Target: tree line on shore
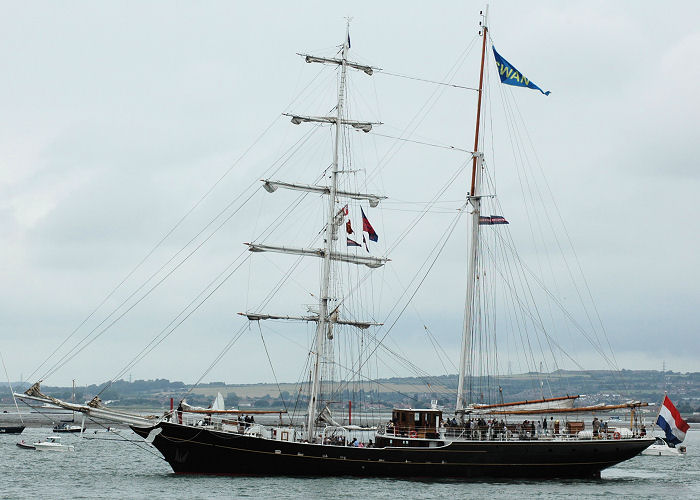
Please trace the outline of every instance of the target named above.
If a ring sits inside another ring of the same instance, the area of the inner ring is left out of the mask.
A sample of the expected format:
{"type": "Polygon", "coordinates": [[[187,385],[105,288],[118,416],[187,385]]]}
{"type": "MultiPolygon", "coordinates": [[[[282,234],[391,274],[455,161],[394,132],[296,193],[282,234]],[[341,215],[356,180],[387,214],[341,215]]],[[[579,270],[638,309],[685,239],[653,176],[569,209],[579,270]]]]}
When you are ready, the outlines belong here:
{"type": "MultiPolygon", "coordinates": [[[[604,370],[590,371],[561,371],[545,374],[534,373],[500,376],[489,382],[501,388],[508,401],[536,399],[542,396],[542,385],[536,382],[545,376],[554,395],[573,394],[582,395],[587,403],[605,402],[609,403],[622,402],[632,399],[646,401],[652,404],[660,402],[666,390],[680,412],[689,413],[700,411],[700,372],[685,373],[649,370],[622,370],[618,372],[604,370]]],[[[347,390],[337,396],[340,401],[354,401],[358,409],[390,407],[397,405],[420,407],[429,405],[432,399],[438,399],[439,404],[450,407],[453,403],[444,392],[456,392],[458,375],[444,375],[429,378],[431,387],[442,386],[442,392],[432,392],[427,389],[423,392],[413,390],[386,392],[378,384],[373,390],[347,390]]],[[[178,398],[191,387],[181,381],[171,381],[167,379],[148,380],[118,380],[105,390],[100,396],[103,401],[113,401],[121,406],[143,406],[158,407],[169,404],[169,397],[178,398]]],[[[236,385],[218,381],[198,385],[200,389],[207,388],[209,393],[215,390],[222,393],[227,407],[281,408],[305,403],[303,396],[292,395],[287,391],[278,391],[271,383],[269,393],[263,396],[249,394],[247,388],[256,388],[258,394],[260,384],[236,385]]],[[[105,387],[105,383],[75,387],[75,402],[83,402],[90,399],[105,387]]],[[[393,386],[427,386],[423,378],[407,377],[385,379],[378,381],[393,386]]],[[[45,386],[41,387],[45,393],[63,400],[71,400],[73,396],[73,387],[45,386]]],[[[191,393],[186,396],[190,404],[207,406],[212,398],[209,394],[191,393]]],[[[30,384],[20,382],[13,384],[16,391],[24,391],[30,384]]],[[[3,391],[0,401],[4,403],[11,402],[9,391],[3,391]]]]}

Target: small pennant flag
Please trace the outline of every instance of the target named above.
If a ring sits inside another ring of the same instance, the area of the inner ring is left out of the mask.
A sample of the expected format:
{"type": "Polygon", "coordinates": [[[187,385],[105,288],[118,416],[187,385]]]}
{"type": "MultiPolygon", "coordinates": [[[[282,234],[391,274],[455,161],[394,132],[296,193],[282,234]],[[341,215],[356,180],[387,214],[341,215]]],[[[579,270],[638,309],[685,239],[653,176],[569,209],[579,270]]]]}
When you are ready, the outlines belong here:
{"type": "Polygon", "coordinates": [[[370,240],[374,242],[378,242],[378,236],[366,216],[362,208],[361,208],[363,224],[363,232],[367,232],[370,240]]]}
{"type": "Polygon", "coordinates": [[[349,209],[347,204],[342,208],[342,212],[344,216],[347,216],[349,213],[349,209]]]}
{"type": "Polygon", "coordinates": [[[364,244],[367,251],[368,253],[369,251],[369,250],[367,242],[365,238],[364,234],[364,232],[362,236],[363,244],[364,244]]]}
{"type": "Polygon", "coordinates": [[[353,234],[353,231],[351,226],[351,222],[349,219],[346,223],[346,230],[347,234],[353,234]]]}
{"type": "Polygon", "coordinates": [[[347,246],[350,247],[361,247],[361,245],[357,242],[348,237],[347,240],[347,246]]]}
{"type": "Polygon", "coordinates": [[[479,216],[479,225],[491,225],[506,224],[510,223],[502,216],[492,215],[490,216],[479,216]]]}

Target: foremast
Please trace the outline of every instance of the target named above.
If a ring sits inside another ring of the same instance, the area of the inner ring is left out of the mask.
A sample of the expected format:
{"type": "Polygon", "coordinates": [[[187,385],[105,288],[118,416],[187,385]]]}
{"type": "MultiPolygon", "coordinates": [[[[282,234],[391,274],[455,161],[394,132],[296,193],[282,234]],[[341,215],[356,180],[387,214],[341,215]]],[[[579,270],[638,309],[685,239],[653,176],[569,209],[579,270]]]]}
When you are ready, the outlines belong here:
{"type": "Polygon", "coordinates": [[[380,257],[354,255],[334,249],[334,242],[337,238],[337,231],[344,217],[343,208],[337,211],[337,199],[342,198],[368,201],[373,208],[385,197],[375,194],[350,192],[338,189],[338,175],[341,171],[340,166],[340,139],[344,127],[349,126],[366,132],[370,131],[377,122],[363,122],[344,119],[347,68],[361,70],[368,75],[372,75],[376,68],[349,61],[347,57],[350,47],[349,20],[339,58],[328,58],[302,54],[307,63],[316,63],[337,65],[340,69],[340,75],[335,116],[308,116],[284,113],[295,124],[310,122],[330,124],[335,127],[335,136],[329,186],[319,186],[287,183],[263,178],[263,186],[269,193],[281,188],[316,193],[328,196],[328,203],[323,248],[312,249],[269,245],[256,243],[247,243],[250,251],[259,252],[268,251],[323,258],[318,308],[318,313],[310,316],[293,316],[275,315],[251,312],[239,313],[254,321],[269,319],[282,319],[302,321],[313,321],[317,323],[314,347],[310,350],[313,360],[306,427],[306,437],[309,442],[314,442],[315,427],[321,389],[321,366],[325,358],[327,342],[333,338],[333,324],[351,325],[362,329],[380,324],[368,322],[343,320],[339,318],[338,307],[332,309],[330,305],[331,261],[338,261],[356,264],[362,264],[374,268],[382,266],[388,259],[380,257]]]}
{"type": "Polygon", "coordinates": [[[456,412],[463,415],[465,406],[465,378],[471,375],[471,350],[474,331],[475,295],[478,276],[478,264],[480,228],[481,197],[480,188],[483,163],[483,153],[480,149],[480,122],[483,91],[483,80],[488,28],[487,22],[488,4],[482,14],[482,48],[478,95],[474,147],[472,158],[472,169],[471,184],[468,199],[472,207],[471,218],[471,229],[470,246],[467,279],[467,288],[460,360],[460,367],[456,408],[456,412]]]}
{"type": "Polygon", "coordinates": [[[332,332],[330,328],[328,311],[331,256],[334,238],[336,210],[337,180],[339,160],[339,149],[342,124],[347,67],[347,55],[349,48],[349,21],[346,25],[346,34],[343,44],[340,68],[341,72],[336,109],[335,136],[328,207],[327,222],[325,230],[325,254],[323,260],[323,268],[319,301],[319,314],[316,333],[314,364],[308,408],[307,427],[307,439],[312,443],[314,435],[314,427],[318,406],[318,399],[320,392],[320,365],[323,358],[326,338],[332,338],[332,332]]]}

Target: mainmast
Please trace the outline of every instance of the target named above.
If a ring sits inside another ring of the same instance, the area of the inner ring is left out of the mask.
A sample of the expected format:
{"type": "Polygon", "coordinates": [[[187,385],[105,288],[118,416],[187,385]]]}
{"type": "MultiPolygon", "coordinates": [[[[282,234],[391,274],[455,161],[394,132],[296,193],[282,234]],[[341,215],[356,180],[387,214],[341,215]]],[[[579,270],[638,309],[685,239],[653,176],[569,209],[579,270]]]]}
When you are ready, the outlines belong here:
{"type": "Polygon", "coordinates": [[[484,68],[488,29],[487,25],[488,5],[482,13],[482,48],[476,121],[471,186],[468,198],[472,206],[471,229],[471,240],[464,322],[462,344],[460,359],[460,368],[456,408],[456,412],[463,412],[465,404],[465,377],[470,375],[470,352],[474,329],[474,305],[475,289],[478,277],[478,260],[481,202],[480,185],[483,160],[483,152],[479,150],[479,138],[484,68]]]}

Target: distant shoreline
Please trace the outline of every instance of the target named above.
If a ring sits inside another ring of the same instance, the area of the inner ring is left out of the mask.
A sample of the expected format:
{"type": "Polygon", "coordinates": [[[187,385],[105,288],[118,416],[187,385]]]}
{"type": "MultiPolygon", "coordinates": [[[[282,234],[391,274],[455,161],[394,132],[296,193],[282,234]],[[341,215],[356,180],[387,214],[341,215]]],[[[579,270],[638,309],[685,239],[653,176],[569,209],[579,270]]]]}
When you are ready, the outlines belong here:
{"type": "MultiPolygon", "coordinates": [[[[73,419],[70,413],[42,413],[31,410],[23,411],[18,415],[16,408],[3,405],[0,409],[0,425],[24,425],[28,428],[50,428],[54,425],[61,422],[70,422],[80,426],[83,416],[78,412],[73,419]]],[[[118,407],[121,410],[141,415],[161,416],[169,409],[167,408],[118,407]]],[[[117,424],[105,421],[101,422],[86,418],[85,425],[89,431],[111,428],[128,428],[128,424],[117,424]]],[[[689,424],[700,424],[700,414],[682,415],[689,424]]],[[[646,417],[650,421],[655,419],[657,408],[649,407],[646,417]]],[[[374,418],[378,418],[380,414],[390,415],[390,411],[379,411],[374,414],[374,418]]],[[[689,430],[700,430],[700,426],[695,425],[689,430]]],[[[614,411],[609,415],[617,415],[614,411]]],[[[451,414],[447,410],[444,414],[451,414]]],[[[510,417],[516,419],[519,417],[510,417]]]]}

